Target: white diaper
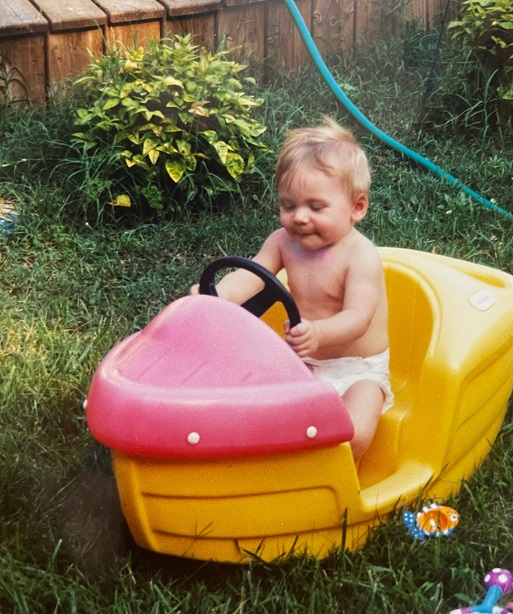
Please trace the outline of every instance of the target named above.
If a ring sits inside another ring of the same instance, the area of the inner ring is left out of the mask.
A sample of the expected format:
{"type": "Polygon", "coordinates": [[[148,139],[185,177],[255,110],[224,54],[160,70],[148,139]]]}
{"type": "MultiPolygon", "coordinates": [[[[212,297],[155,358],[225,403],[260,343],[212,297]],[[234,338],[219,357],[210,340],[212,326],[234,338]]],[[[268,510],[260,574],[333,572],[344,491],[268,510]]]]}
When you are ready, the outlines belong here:
{"type": "Polygon", "coordinates": [[[360,357],[344,357],[332,359],[320,360],[308,358],[302,359],[316,376],[334,386],[340,396],[344,394],[352,384],[362,380],[370,380],[377,383],[383,391],[385,397],[382,412],[383,413],[392,407],[394,398],[390,385],[389,366],[390,353],[388,349],[380,354],[364,358],[360,357]]]}

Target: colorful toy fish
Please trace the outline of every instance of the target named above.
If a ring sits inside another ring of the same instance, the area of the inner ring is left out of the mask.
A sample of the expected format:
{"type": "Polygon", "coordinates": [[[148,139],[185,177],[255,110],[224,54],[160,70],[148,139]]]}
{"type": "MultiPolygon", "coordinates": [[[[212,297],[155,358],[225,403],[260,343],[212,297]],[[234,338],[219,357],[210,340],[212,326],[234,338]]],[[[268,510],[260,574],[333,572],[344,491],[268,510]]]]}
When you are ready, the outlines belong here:
{"type": "Polygon", "coordinates": [[[426,537],[439,536],[446,536],[453,532],[459,521],[459,515],[457,511],[450,507],[441,505],[437,503],[433,503],[424,507],[416,514],[410,511],[405,511],[403,515],[403,519],[408,531],[414,539],[424,540],[426,537]]]}
{"type": "Polygon", "coordinates": [[[0,233],[7,234],[13,230],[15,223],[17,219],[18,215],[12,203],[0,198],[0,233]]]}

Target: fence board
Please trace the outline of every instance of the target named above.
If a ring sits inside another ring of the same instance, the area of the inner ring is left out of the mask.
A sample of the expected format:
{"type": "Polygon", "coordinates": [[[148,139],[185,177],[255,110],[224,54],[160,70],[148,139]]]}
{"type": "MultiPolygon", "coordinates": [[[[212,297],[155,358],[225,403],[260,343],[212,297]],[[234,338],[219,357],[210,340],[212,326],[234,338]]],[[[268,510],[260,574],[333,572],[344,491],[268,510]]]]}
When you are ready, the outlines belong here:
{"type": "MultiPolygon", "coordinates": [[[[175,34],[193,34],[194,43],[213,49],[224,38],[228,47],[241,47],[235,58],[252,66],[255,76],[261,76],[272,63],[291,70],[301,66],[310,58],[285,4],[280,0],[0,0],[0,70],[8,70],[21,77],[13,85],[16,99],[28,94],[34,102],[44,99],[43,89],[80,72],[89,61],[88,49],[97,57],[105,52],[105,44],[145,45],[147,40],[175,34]]],[[[296,0],[322,56],[353,49],[363,37],[369,39],[390,35],[404,18],[414,19],[428,26],[441,23],[448,0],[410,0],[407,4],[394,0],[296,0]]]]}
{"type": "Polygon", "coordinates": [[[95,3],[107,14],[108,18],[109,24],[132,23],[143,22],[153,20],[160,20],[164,17],[165,10],[164,6],[155,0],[95,0],[95,3]]]}
{"type": "Polygon", "coordinates": [[[172,17],[196,15],[199,14],[209,13],[216,10],[222,6],[222,0],[158,0],[166,7],[168,16],[172,17]]]}
{"type": "MultiPolygon", "coordinates": [[[[5,38],[0,38],[0,71],[4,73],[7,81],[6,86],[8,91],[9,99],[14,102],[44,102],[46,95],[46,81],[44,39],[43,34],[32,34],[21,39],[17,37],[5,38]]],[[[0,103],[2,98],[0,95],[0,103]]]]}
{"type": "MultiPolygon", "coordinates": [[[[290,70],[296,69],[305,64],[308,58],[308,53],[300,35],[286,6],[281,0],[276,0],[269,3],[267,25],[267,55],[274,65],[290,70]]],[[[306,24],[309,26],[311,22],[311,4],[307,1],[298,0],[297,5],[306,24]]]]}
{"type": "Polygon", "coordinates": [[[340,51],[340,49],[350,49],[353,47],[354,25],[354,4],[353,0],[314,0],[313,5],[312,35],[319,51],[323,55],[329,55],[340,51]]]}
{"type": "Polygon", "coordinates": [[[237,47],[241,46],[241,50],[237,53],[238,60],[245,63],[252,59],[253,61],[258,58],[262,61],[265,56],[265,5],[261,3],[245,6],[240,6],[226,7],[219,11],[217,23],[217,35],[218,39],[224,38],[227,48],[237,47]]]}
{"type": "Polygon", "coordinates": [[[187,17],[174,17],[168,18],[166,25],[166,36],[170,37],[174,34],[185,35],[189,33],[193,33],[193,43],[211,50],[215,48],[216,37],[215,20],[215,13],[206,13],[187,17]]]}
{"type": "Polygon", "coordinates": [[[48,78],[57,90],[64,86],[58,83],[64,79],[75,75],[85,68],[89,62],[89,58],[88,51],[91,51],[97,58],[103,54],[103,34],[101,29],[92,29],[88,30],[81,30],[73,32],[57,33],[48,35],[47,51],[48,59],[48,78]]]}
{"type": "Polygon", "coordinates": [[[162,36],[165,7],[155,0],[95,0],[96,4],[107,14],[108,24],[106,28],[106,43],[108,47],[116,45],[127,46],[147,46],[148,40],[157,40],[162,36]]]}
{"type": "Polygon", "coordinates": [[[426,20],[428,25],[439,26],[442,22],[446,13],[450,0],[426,0],[426,20]]]}
{"type": "MultiPolygon", "coordinates": [[[[397,0],[355,0],[355,44],[364,39],[368,41],[375,37],[385,38],[391,36],[396,30],[397,24],[406,17],[406,13],[408,4],[398,3],[397,0]]],[[[421,2],[425,0],[410,0],[414,3],[421,2]]]]}
{"type": "Polygon", "coordinates": [[[78,73],[86,66],[89,61],[88,50],[98,56],[102,54],[104,50],[103,46],[105,34],[103,27],[107,22],[107,15],[91,0],[32,0],[34,5],[39,9],[49,22],[50,30],[46,35],[46,49],[47,79],[53,84],[78,73]]]}
{"type": "Polygon", "coordinates": [[[372,0],[354,0],[354,19],[355,23],[354,30],[354,46],[358,45],[358,43],[363,38],[370,27],[371,22],[372,4],[372,0]]]}
{"type": "Polygon", "coordinates": [[[160,0],[167,10],[167,20],[165,26],[165,35],[169,37],[175,34],[185,35],[189,33],[194,34],[193,42],[208,49],[214,49],[216,41],[216,12],[221,6],[223,0],[160,0]]]}
{"type": "Polygon", "coordinates": [[[145,22],[124,24],[106,27],[105,39],[106,45],[109,48],[116,46],[125,47],[140,47],[147,48],[149,40],[159,40],[162,35],[162,23],[159,21],[147,21],[145,22]]]}
{"type": "Polygon", "coordinates": [[[33,6],[29,0],[0,0],[0,37],[12,37],[17,35],[43,32],[48,29],[48,22],[40,12],[33,6]]]}
{"type": "Polygon", "coordinates": [[[425,26],[427,19],[427,11],[426,0],[410,0],[407,6],[405,18],[416,21],[419,25],[425,26]]]}
{"type": "Polygon", "coordinates": [[[46,95],[46,78],[45,63],[44,34],[49,28],[48,20],[33,6],[29,0],[0,0],[0,81],[6,89],[6,94],[12,102],[31,100],[35,102],[43,102],[46,95]]]}
{"type": "Polygon", "coordinates": [[[39,8],[50,24],[52,31],[75,30],[86,28],[97,27],[106,24],[107,18],[104,12],[95,4],[90,0],[32,0],[36,7],[39,8]]]}

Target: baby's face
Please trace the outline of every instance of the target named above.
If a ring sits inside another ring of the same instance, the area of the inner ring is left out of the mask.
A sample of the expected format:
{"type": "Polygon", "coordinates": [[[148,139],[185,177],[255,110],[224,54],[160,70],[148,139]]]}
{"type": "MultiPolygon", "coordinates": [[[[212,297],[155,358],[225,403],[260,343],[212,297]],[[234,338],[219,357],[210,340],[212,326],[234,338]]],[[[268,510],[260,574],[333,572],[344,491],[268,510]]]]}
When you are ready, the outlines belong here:
{"type": "Polygon", "coordinates": [[[302,166],[280,182],[279,191],[280,221],[282,225],[292,238],[303,248],[309,250],[321,249],[337,243],[343,239],[351,230],[355,222],[353,197],[348,190],[342,188],[340,179],[329,175],[319,169],[302,166]]]}

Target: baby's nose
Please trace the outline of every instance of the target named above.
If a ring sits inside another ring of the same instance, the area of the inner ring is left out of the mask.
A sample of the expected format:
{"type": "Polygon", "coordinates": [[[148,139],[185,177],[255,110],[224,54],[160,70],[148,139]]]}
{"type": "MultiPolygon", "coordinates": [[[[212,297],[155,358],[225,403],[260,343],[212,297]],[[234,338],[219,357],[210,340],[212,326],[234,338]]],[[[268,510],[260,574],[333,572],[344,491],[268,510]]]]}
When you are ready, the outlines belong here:
{"type": "Polygon", "coordinates": [[[305,223],[308,221],[309,217],[308,211],[304,208],[299,208],[295,210],[294,218],[294,222],[297,223],[305,223]]]}

